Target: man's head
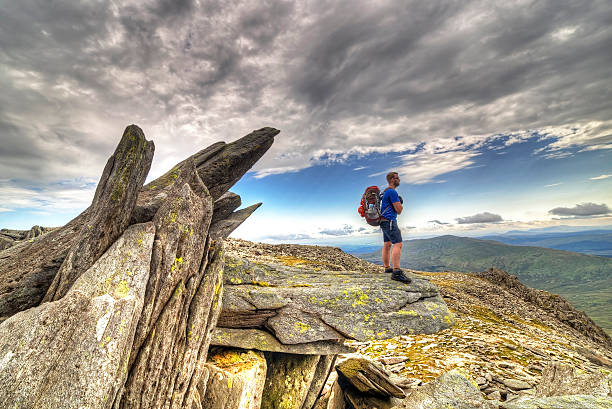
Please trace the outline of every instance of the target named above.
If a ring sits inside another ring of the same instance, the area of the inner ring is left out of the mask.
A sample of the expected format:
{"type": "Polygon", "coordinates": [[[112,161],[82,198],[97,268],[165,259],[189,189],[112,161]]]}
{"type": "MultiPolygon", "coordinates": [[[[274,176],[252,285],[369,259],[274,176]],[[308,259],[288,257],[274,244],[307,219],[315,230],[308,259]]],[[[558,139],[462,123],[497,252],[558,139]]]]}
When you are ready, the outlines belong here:
{"type": "Polygon", "coordinates": [[[394,188],[400,185],[400,179],[397,172],[389,172],[386,176],[387,181],[389,185],[390,186],[394,188]]]}

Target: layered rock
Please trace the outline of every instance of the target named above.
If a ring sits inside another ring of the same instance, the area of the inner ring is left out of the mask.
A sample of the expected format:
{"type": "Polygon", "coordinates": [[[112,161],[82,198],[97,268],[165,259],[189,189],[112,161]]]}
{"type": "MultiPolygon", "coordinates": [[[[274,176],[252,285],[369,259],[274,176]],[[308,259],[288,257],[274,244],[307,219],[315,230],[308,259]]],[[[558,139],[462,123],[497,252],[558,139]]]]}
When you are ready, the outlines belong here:
{"type": "MultiPolygon", "coordinates": [[[[48,233],[32,241],[27,240],[2,251],[0,258],[0,322],[18,312],[38,305],[50,286],[69,251],[78,248],[80,239],[89,225],[96,227],[98,222],[88,222],[96,213],[94,209],[98,198],[107,197],[104,193],[110,188],[110,199],[131,196],[131,191],[125,190],[125,178],[138,176],[127,171],[111,157],[99,184],[100,193],[89,208],[67,224],[48,233]],[[107,171],[115,169],[115,183],[107,184],[107,171]]],[[[139,189],[136,204],[132,211],[125,211],[131,218],[129,224],[141,223],[151,220],[163,202],[169,198],[183,166],[195,166],[197,172],[214,200],[223,195],[270,147],[279,131],[272,128],[261,128],[231,143],[218,142],[182,161],[165,174],[139,189]]],[[[133,140],[131,135],[138,135],[142,132],[134,126],[129,126],[124,133],[125,149],[118,148],[117,153],[124,152],[125,156],[117,155],[128,165],[137,157],[129,154],[134,144],[142,147],[142,139],[133,140]]],[[[152,154],[152,145],[145,145],[146,155],[152,154]]],[[[132,186],[137,178],[132,181],[128,178],[132,186]]],[[[227,228],[223,234],[229,234],[227,228]]]]}
{"type": "Polygon", "coordinates": [[[16,314],[0,324],[0,407],[49,408],[80,408],[85,407],[100,408],[109,406],[126,379],[129,355],[137,323],[142,310],[156,226],[151,223],[133,225],[78,279],[63,298],[16,314]]]}
{"type": "Polygon", "coordinates": [[[225,290],[221,315],[217,327],[237,329],[267,329],[282,345],[305,345],[315,342],[340,342],[346,339],[364,340],[389,338],[398,335],[410,333],[433,333],[452,326],[452,318],[436,287],[427,280],[416,276],[409,285],[390,280],[388,275],[347,271],[342,272],[276,263],[254,263],[244,259],[228,258],[225,271],[225,290]]]}
{"type": "Polygon", "coordinates": [[[116,152],[109,160],[91,206],[67,225],[26,244],[18,245],[3,251],[0,266],[3,288],[0,294],[0,312],[6,320],[0,324],[0,401],[4,407],[178,408],[199,407],[209,371],[205,367],[212,332],[220,312],[223,288],[222,275],[224,266],[223,239],[254,210],[235,211],[236,195],[228,194],[229,202],[218,206],[220,214],[214,217],[215,202],[269,147],[278,131],[266,127],[228,145],[217,144],[189,158],[160,179],[164,183],[158,194],[151,195],[152,186],[140,189],[151,161],[153,143],[147,142],[139,128],[130,125],[126,130],[116,152]],[[48,302],[33,308],[46,290],[48,302]],[[212,230],[212,219],[222,228],[212,230]]]}

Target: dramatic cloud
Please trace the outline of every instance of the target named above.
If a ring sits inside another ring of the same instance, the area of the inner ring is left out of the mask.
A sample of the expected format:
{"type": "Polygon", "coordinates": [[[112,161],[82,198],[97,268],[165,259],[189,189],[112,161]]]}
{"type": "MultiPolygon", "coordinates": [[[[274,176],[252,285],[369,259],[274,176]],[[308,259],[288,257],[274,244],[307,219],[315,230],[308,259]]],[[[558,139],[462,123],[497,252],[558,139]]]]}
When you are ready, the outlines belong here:
{"type": "Polygon", "coordinates": [[[19,0],[3,2],[0,29],[0,140],[0,173],[21,188],[98,177],[126,125],[136,122],[157,145],[150,177],[158,176],[184,157],[217,140],[232,140],[262,126],[273,126],[283,130],[268,154],[254,167],[259,177],[296,171],[327,160],[343,161],[351,155],[392,152],[405,153],[397,168],[408,183],[442,182],[441,176],[473,165],[486,143],[498,139],[506,147],[536,136],[543,145],[536,153],[546,158],[562,158],[580,151],[612,149],[612,99],[610,93],[612,30],[609,5],[604,1],[564,2],[545,0],[537,2],[431,1],[234,1],[105,0],[89,2],[19,0]]]}
{"type": "Polygon", "coordinates": [[[589,178],[591,179],[589,180],[601,180],[606,179],[612,177],[612,175],[604,174],[601,175],[596,177],[589,178]]]}
{"type": "Polygon", "coordinates": [[[582,203],[575,206],[571,208],[565,207],[558,207],[550,210],[549,214],[560,216],[574,216],[581,217],[600,216],[604,216],[610,214],[611,212],[610,208],[606,204],[586,203],[582,203]]]}
{"type": "Polygon", "coordinates": [[[455,219],[458,224],[463,224],[484,223],[491,223],[500,222],[503,220],[500,215],[494,214],[488,212],[484,212],[471,216],[464,217],[455,219]]]}
{"type": "Polygon", "coordinates": [[[356,231],[355,230],[352,226],[348,225],[344,225],[342,228],[336,229],[325,229],[320,231],[319,233],[323,235],[334,236],[346,236],[351,234],[356,231]]]}

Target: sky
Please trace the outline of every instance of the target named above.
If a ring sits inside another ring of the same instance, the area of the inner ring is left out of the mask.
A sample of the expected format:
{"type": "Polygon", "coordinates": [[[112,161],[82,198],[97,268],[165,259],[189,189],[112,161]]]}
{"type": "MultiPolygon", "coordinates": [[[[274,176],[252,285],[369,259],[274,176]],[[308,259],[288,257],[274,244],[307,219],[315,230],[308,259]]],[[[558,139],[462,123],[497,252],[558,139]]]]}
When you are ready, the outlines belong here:
{"type": "Polygon", "coordinates": [[[267,125],[281,130],[270,150],[232,190],[242,196],[243,204],[264,203],[232,236],[257,241],[311,243],[379,243],[381,231],[366,224],[356,212],[362,193],[370,185],[386,186],[385,174],[392,170],[399,172],[405,209],[398,219],[404,238],[450,234],[473,235],[562,225],[591,227],[612,226],[612,4],[608,1],[559,0],[521,1],[278,1],[118,0],[64,1],[0,0],[0,228],[28,229],[33,225],[56,226],[66,223],[89,205],[103,168],[128,124],[138,124],[157,147],[148,180],[158,177],[182,159],[215,142],[233,140],[267,125]]]}

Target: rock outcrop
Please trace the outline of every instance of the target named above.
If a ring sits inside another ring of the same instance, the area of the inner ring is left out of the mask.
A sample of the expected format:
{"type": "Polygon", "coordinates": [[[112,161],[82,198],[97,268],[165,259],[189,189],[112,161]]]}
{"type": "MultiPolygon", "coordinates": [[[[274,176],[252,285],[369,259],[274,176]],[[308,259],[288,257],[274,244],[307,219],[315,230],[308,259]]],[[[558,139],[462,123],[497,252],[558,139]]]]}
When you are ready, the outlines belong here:
{"type": "MultiPolygon", "coordinates": [[[[90,207],[63,227],[54,230],[32,241],[26,240],[3,251],[0,255],[0,322],[18,312],[38,305],[48,290],[69,251],[78,247],[79,239],[88,225],[97,226],[90,222],[95,205],[90,207]]],[[[218,142],[182,161],[165,174],[143,187],[139,187],[138,196],[135,206],[129,214],[131,219],[129,224],[151,221],[162,203],[169,199],[172,191],[176,189],[175,183],[182,168],[186,166],[195,166],[198,175],[208,189],[213,201],[221,196],[268,150],[279,131],[272,128],[261,128],[232,143],[218,142]]],[[[126,165],[136,158],[129,154],[133,144],[143,143],[131,140],[131,136],[142,132],[131,126],[126,129],[124,136],[127,153],[122,157],[126,165]]],[[[122,173],[122,167],[114,167],[119,178],[116,191],[111,189],[111,198],[129,196],[128,192],[124,191],[127,173],[122,173]]],[[[101,178],[98,189],[105,187],[109,175],[105,173],[101,178]]],[[[111,170],[115,163],[114,156],[109,159],[105,172],[111,170]]],[[[152,145],[147,145],[146,150],[152,150],[152,145]]],[[[118,147],[118,153],[125,151],[118,147]]],[[[94,202],[99,198],[98,193],[94,202]]]]}
{"type": "Polygon", "coordinates": [[[104,403],[112,401],[126,380],[129,355],[138,319],[142,311],[155,232],[155,226],[151,222],[132,226],[85,272],[81,275],[63,298],[16,314],[0,324],[0,407],[47,408],[56,408],[109,407],[104,403]]]}
{"type": "Polygon", "coordinates": [[[434,333],[452,325],[452,318],[436,287],[427,280],[415,276],[412,283],[408,285],[391,280],[389,276],[381,274],[369,274],[356,271],[331,271],[316,267],[289,265],[281,263],[254,263],[246,259],[239,259],[228,256],[225,272],[225,288],[222,311],[217,327],[239,329],[261,328],[267,330],[285,345],[305,344],[322,341],[329,341],[381,339],[409,333],[434,333]]]}
{"type": "Polygon", "coordinates": [[[236,195],[228,194],[230,204],[220,206],[220,215],[214,216],[215,203],[269,147],[278,131],[271,128],[264,128],[230,144],[216,144],[187,159],[152,184],[142,187],[152,159],[153,146],[137,126],[127,128],[115,153],[108,161],[91,206],[66,226],[3,251],[0,260],[0,315],[0,407],[71,408],[199,408],[209,372],[205,366],[211,337],[221,309],[224,238],[254,210],[235,211],[236,195]],[[212,219],[222,228],[212,230],[212,219]],[[37,307],[46,291],[45,302],[37,307]]]}
{"type": "Polygon", "coordinates": [[[19,243],[20,242],[26,240],[26,241],[33,240],[38,237],[50,231],[54,230],[54,228],[46,227],[35,225],[31,229],[27,230],[22,230],[0,229],[0,251],[1,251],[19,243]]]}
{"type": "Polygon", "coordinates": [[[242,199],[227,190],[267,151],[279,131],[265,127],[229,144],[216,143],[185,159],[159,178],[142,187],[153,157],[153,145],[136,125],[127,127],[114,154],[109,158],[90,207],[66,225],[41,235],[42,228],[19,237],[21,242],[0,252],[0,407],[123,409],[218,409],[222,408],[309,409],[317,406],[329,375],[337,370],[339,384],[343,384],[331,401],[339,408],[345,400],[352,408],[389,407],[406,396],[380,364],[353,359],[336,366],[338,355],[352,352],[346,341],[366,342],[407,334],[432,334],[451,327],[453,319],[436,286],[423,276],[415,276],[409,285],[397,282],[337,250],[338,262],[314,261],[293,257],[251,258],[252,254],[226,254],[225,238],[262,204],[257,204],[238,210],[242,199]],[[209,354],[210,345],[218,346],[209,354]]]}
{"type": "Polygon", "coordinates": [[[550,312],[555,315],[557,319],[573,328],[597,342],[609,348],[612,348],[612,338],[583,312],[578,310],[569,302],[559,295],[553,294],[546,291],[534,289],[528,287],[519,281],[517,277],[497,268],[491,268],[476,275],[502,287],[512,293],[531,303],[539,309],[550,312]]]}

